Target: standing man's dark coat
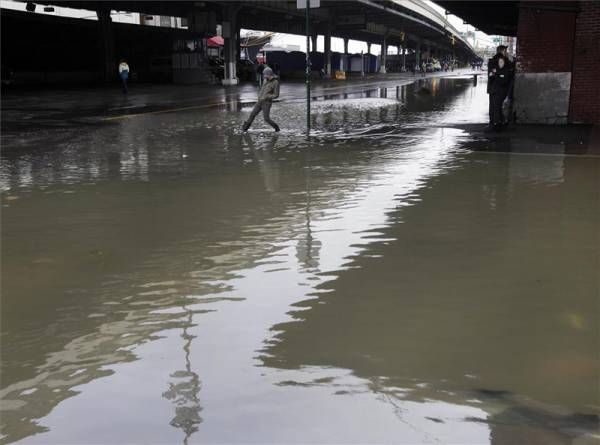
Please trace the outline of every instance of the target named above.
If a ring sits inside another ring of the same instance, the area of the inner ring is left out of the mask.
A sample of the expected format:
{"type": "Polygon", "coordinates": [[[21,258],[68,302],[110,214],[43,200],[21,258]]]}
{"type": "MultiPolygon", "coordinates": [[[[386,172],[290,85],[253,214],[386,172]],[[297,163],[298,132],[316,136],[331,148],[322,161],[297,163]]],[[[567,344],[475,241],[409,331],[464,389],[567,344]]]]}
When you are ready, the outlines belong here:
{"type": "Polygon", "coordinates": [[[489,125],[492,126],[493,124],[493,107],[491,93],[493,83],[495,79],[494,76],[495,73],[498,68],[498,62],[499,58],[504,58],[504,53],[507,48],[503,45],[499,45],[497,48],[497,52],[492,58],[488,60],[488,71],[487,69],[488,77],[487,92],[490,96],[489,101],[489,125]]]}
{"type": "Polygon", "coordinates": [[[490,93],[491,115],[491,122],[494,127],[498,128],[504,124],[504,118],[502,108],[504,101],[507,97],[512,84],[513,73],[511,63],[505,58],[501,56],[498,60],[498,65],[490,78],[491,81],[488,82],[488,89],[490,93]]]}

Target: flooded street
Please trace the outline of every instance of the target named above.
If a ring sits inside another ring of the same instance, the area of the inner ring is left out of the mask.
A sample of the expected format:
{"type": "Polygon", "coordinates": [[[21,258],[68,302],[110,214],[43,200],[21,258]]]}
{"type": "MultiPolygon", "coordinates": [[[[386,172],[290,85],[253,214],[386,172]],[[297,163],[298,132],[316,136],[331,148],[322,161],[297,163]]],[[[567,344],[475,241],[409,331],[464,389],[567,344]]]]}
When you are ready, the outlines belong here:
{"type": "Polygon", "coordinates": [[[486,84],[457,76],[422,80],[414,84],[323,90],[313,101],[313,136],[306,138],[302,90],[273,105],[272,116],[283,129],[276,135],[258,118],[249,134],[240,130],[253,105],[242,97],[171,112],[133,109],[131,115],[83,116],[64,126],[39,126],[36,131],[2,131],[2,323],[1,442],[31,444],[319,443],[598,444],[600,440],[600,156],[585,149],[599,140],[553,141],[475,135],[468,125],[488,122],[486,84]]]}

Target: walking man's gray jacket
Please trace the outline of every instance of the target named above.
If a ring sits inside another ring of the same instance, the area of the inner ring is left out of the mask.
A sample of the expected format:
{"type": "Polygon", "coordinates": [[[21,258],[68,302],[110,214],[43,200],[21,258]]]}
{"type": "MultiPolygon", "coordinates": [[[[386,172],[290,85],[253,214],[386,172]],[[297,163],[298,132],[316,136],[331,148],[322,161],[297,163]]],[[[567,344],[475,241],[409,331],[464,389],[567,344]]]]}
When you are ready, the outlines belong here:
{"type": "Polygon", "coordinates": [[[279,83],[277,78],[275,76],[269,80],[265,82],[259,92],[258,101],[271,101],[279,97],[279,83]]]}

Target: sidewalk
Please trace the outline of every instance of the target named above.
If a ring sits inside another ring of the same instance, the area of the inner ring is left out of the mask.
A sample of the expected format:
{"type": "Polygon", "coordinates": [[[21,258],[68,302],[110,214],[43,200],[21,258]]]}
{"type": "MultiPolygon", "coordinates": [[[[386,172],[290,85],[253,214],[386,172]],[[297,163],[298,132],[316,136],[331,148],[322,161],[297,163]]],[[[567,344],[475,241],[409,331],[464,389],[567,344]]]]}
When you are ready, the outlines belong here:
{"type": "MultiPolygon", "coordinates": [[[[174,111],[193,108],[209,108],[234,103],[250,106],[256,101],[257,87],[255,83],[245,83],[235,86],[155,84],[134,84],[130,88],[130,94],[124,97],[117,84],[103,87],[63,89],[16,89],[3,92],[2,101],[2,123],[6,124],[23,119],[34,120],[38,119],[47,120],[99,119],[116,118],[128,115],[149,112],[174,111]]],[[[346,80],[317,80],[311,82],[311,97],[316,99],[333,94],[351,94],[370,89],[405,85],[422,79],[463,75],[473,75],[473,71],[468,69],[451,72],[429,73],[425,76],[407,73],[371,74],[363,78],[353,78],[346,80]]],[[[292,100],[304,100],[306,96],[306,85],[302,80],[281,81],[281,102],[292,100]]]]}
{"type": "Polygon", "coordinates": [[[575,155],[600,156],[600,127],[585,125],[554,125],[532,124],[511,124],[502,132],[489,132],[487,124],[451,124],[446,127],[462,130],[469,134],[471,139],[463,144],[464,148],[474,151],[483,152],[492,152],[512,154],[547,155],[575,155]]]}

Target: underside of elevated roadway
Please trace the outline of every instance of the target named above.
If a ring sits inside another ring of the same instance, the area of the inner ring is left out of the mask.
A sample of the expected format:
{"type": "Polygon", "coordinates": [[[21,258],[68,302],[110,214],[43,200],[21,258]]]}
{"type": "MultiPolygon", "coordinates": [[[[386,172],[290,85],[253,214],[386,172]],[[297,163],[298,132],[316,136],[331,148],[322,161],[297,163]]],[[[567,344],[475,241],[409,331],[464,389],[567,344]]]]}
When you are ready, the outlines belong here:
{"type": "MultiPolygon", "coordinates": [[[[331,36],[379,44],[385,36],[388,45],[400,46],[416,49],[419,43],[451,50],[453,46],[456,51],[470,56],[474,55],[472,48],[449,23],[442,14],[420,1],[411,0],[400,3],[392,1],[359,0],[345,1],[321,0],[319,8],[311,9],[310,32],[325,35],[331,30],[331,36]]],[[[299,10],[295,0],[272,0],[268,1],[234,2],[228,1],[170,1],[166,2],[146,1],[42,1],[37,3],[100,11],[105,10],[116,10],[168,16],[187,17],[199,14],[209,17],[206,26],[198,28],[199,32],[206,31],[209,35],[213,25],[210,20],[220,23],[228,21],[233,12],[236,16],[237,27],[267,31],[305,35],[305,10],[299,10]]]]}

